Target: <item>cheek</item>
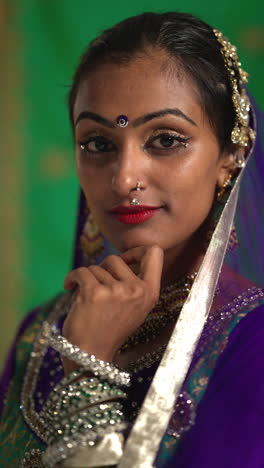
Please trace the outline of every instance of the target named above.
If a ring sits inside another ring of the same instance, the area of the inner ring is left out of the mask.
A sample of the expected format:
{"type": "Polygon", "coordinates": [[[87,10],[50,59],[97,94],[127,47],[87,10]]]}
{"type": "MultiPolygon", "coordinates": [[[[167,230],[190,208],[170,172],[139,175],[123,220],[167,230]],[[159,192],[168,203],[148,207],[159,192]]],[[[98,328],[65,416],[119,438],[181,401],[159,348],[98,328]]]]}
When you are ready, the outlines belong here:
{"type": "Polygon", "coordinates": [[[108,180],[106,181],[102,169],[100,172],[94,167],[90,165],[83,164],[77,156],[76,161],[76,166],[77,176],[81,187],[84,193],[90,208],[93,208],[96,204],[96,202],[101,200],[101,199],[105,198],[105,193],[109,184],[108,180]]]}
{"type": "Polygon", "coordinates": [[[178,219],[185,225],[189,223],[193,226],[195,225],[199,225],[204,221],[210,210],[214,199],[216,182],[216,166],[213,164],[198,164],[192,165],[191,164],[179,171],[168,174],[168,186],[172,187],[170,201],[172,210],[178,219]]]}

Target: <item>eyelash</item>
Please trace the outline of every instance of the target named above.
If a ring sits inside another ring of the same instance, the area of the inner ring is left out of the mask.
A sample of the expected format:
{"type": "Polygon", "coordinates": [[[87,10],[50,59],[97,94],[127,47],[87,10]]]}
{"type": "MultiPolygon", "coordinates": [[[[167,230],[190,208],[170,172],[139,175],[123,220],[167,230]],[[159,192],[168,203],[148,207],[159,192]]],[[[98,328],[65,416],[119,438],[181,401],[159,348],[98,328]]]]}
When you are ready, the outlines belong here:
{"type": "Polygon", "coordinates": [[[163,131],[153,136],[149,141],[152,143],[165,136],[171,138],[173,141],[179,143],[175,146],[165,148],[167,147],[154,148],[159,151],[163,151],[174,150],[180,147],[184,147],[185,149],[188,145],[188,142],[189,138],[184,137],[173,132],[165,131],[163,131]]]}
{"type": "MultiPolygon", "coordinates": [[[[187,148],[189,144],[188,142],[189,138],[178,135],[173,132],[166,131],[162,131],[157,134],[151,137],[146,143],[146,148],[151,148],[154,152],[156,151],[160,155],[162,151],[162,153],[169,154],[180,148],[187,148]],[[152,143],[162,138],[162,137],[171,138],[173,142],[177,142],[177,145],[173,146],[165,147],[155,147],[151,146],[152,143]]],[[[94,157],[98,157],[98,155],[102,154],[109,153],[116,149],[115,145],[112,144],[110,140],[100,135],[96,135],[88,138],[83,141],[79,141],[78,143],[82,152],[84,152],[90,156],[88,157],[93,157],[95,155],[94,157]],[[100,141],[104,144],[109,145],[110,142],[110,149],[105,151],[104,150],[100,151],[89,150],[86,146],[90,143],[95,142],[99,143],[100,141]]]]}

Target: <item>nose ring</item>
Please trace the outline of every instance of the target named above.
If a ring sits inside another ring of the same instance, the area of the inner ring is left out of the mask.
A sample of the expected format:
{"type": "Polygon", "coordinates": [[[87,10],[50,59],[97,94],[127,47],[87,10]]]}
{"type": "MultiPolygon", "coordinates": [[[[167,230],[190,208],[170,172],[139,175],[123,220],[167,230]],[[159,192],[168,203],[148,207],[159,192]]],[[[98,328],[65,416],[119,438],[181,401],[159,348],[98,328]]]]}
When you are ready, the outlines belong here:
{"type": "Polygon", "coordinates": [[[136,186],[136,191],[141,191],[141,183],[138,179],[137,181],[136,186]]]}
{"type": "MultiPolygon", "coordinates": [[[[140,205],[140,202],[137,197],[135,197],[130,201],[130,205],[135,206],[140,205]]],[[[137,179],[136,188],[131,190],[131,191],[136,190],[136,191],[140,191],[142,190],[141,186],[141,182],[138,180],[137,179]]]]}

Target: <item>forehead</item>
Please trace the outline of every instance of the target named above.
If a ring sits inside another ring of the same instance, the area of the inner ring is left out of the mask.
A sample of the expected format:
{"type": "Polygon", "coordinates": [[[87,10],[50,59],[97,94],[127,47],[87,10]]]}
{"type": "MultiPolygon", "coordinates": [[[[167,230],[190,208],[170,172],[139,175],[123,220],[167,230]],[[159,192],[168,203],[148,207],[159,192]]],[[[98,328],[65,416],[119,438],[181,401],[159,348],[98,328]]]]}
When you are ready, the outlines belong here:
{"type": "Polygon", "coordinates": [[[137,57],[126,64],[121,65],[112,63],[106,63],[98,67],[86,77],[82,81],[78,91],[74,107],[74,122],[80,113],[86,110],[97,113],[107,118],[114,121],[117,115],[126,114],[132,119],[144,114],[166,108],[176,107],[194,119],[201,121],[205,119],[200,103],[199,94],[195,84],[192,80],[183,70],[182,66],[163,53],[145,54],[137,57]]]}

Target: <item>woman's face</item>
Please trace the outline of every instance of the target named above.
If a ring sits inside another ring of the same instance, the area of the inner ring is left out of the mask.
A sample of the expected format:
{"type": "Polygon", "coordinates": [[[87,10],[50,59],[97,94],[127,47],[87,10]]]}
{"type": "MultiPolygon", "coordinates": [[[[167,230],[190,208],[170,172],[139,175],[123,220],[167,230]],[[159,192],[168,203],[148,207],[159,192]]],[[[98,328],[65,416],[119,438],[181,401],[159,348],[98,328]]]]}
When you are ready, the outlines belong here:
{"type": "Polygon", "coordinates": [[[163,53],[156,52],[136,59],[127,65],[104,64],[98,68],[85,79],[79,89],[74,108],[77,174],[89,206],[99,227],[113,245],[121,251],[137,246],[158,244],[166,251],[180,252],[194,233],[207,217],[213,202],[216,185],[222,185],[227,176],[225,157],[220,158],[219,145],[199,102],[198,94],[194,84],[176,65],[168,66],[168,57],[163,53]],[[136,196],[142,205],[155,208],[151,217],[138,215],[119,215],[111,210],[122,211],[122,207],[131,207],[130,201],[136,196]],[[121,115],[126,115],[130,121],[124,129],[116,125],[116,118],[121,115]],[[141,191],[135,191],[137,181],[141,182],[141,191]]]}

